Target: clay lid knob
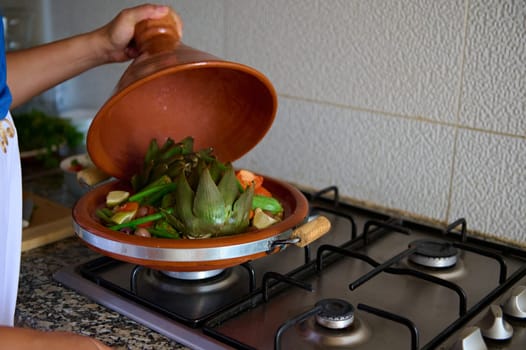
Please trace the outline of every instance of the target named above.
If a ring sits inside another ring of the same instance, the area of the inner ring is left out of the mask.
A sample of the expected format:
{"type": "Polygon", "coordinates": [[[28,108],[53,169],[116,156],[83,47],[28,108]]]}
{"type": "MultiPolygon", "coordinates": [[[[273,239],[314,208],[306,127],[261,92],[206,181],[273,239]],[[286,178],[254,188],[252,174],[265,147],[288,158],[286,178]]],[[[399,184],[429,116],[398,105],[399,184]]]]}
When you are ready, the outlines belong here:
{"type": "Polygon", "coordinates": [[[149,19],[140,22],[136,25],[134,39],[137,47],[140,53],[144,53],[146,52],[150,54],[173,51],[177,46],[181,38],[178,29],[181,25],[174,16],[171,14],[159,19],[149,19]]]}

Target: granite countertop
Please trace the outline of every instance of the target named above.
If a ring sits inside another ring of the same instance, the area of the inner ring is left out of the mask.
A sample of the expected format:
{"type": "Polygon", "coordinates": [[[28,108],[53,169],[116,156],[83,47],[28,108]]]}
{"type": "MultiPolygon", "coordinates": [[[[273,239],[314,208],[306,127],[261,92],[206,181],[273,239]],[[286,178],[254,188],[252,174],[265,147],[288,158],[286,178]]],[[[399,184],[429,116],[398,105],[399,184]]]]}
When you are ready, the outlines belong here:
{"type": "MultiPolygon", "coordinates": [[[[116,349],[154,349],[158,350],[169,349],[189,349],[145,327],[130,319],[100,305],[55,281],[52,276],[56,271],[65,266],[78,264],[83,261],[92,259],[101,255],[86,247],[78,238],[72,237],[22,253],[21,270],[15,323],[17,326],[43,330],[56,330],[69,331],[84,335],[93,337],[116,349]]],[[[67,191],[63,184],[61,173],[51,172],[45,176],[24,177],[24,191],[26,189],[66,205],[73,205],[75,200],[67,191]]]]}

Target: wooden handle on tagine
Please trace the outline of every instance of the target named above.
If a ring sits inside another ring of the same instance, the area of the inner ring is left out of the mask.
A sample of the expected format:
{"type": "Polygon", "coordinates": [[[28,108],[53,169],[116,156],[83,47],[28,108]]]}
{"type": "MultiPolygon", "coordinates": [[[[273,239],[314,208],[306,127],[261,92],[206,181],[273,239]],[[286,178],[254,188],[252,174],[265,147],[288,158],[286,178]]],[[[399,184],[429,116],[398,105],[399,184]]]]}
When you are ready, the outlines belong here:
{"type": "Polygon", "coordinates": [[[294,245],[300,247],[304,247],[314,241],[321,237],[330,231],[331,226],[331,222],[327,218],[323,216],[319,216],[314,219],[310,221],[295,229],[292,234],[290,238],[300,238],[300,241],[294,245]]]}

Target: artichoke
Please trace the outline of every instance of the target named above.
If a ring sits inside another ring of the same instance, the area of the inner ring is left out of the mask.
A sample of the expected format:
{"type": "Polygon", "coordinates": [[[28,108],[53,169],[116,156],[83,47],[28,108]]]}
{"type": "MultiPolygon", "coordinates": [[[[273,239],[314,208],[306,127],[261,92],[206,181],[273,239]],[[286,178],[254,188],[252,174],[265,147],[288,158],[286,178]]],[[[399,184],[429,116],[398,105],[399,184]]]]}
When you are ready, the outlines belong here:
{"type": "Polygon", "coordinates": [[[244,232],[250,224],[250,214],[254,192],[253,186],[244,190],[240,187],[231,163],[226,165],[207,157],[199,157],[199,163],[189,172],[181,172],[175,181],[175,212],[173,218],[177,220],[177,229],[184,233],[188,238],[203,238],[244,232]],[[191,185],[196,181],[195,190],[191,185]]]}
{"type": "Polygon", "coordinates": [[[212,148],[207,148],[197,151],[193,150],[193,137],[188,137],[177,143],[169,137],[160,147],[156,139],[152,140],[147,151],[142,168],[131,179],[132,185],[135,192],[133,199],[141,203],[162,208],[163,218],[180,233],[189,238],[204,238],[216,236],[241,233],[247,230],[250,223],[250,216],[253,204],[254,194],[254,186],[243,188],[236,177],[234,167],[229,163],[222,163],[214,156],[212,148]]]}

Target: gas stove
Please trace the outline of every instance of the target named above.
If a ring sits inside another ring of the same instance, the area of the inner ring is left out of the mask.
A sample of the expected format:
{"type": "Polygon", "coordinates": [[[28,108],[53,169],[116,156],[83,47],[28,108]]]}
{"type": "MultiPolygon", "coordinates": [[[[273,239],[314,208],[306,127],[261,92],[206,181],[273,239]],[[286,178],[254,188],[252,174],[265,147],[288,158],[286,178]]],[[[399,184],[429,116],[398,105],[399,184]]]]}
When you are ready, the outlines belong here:
{"type": "Polygon", "coordinates": [[[330,187],[315,193],[305,192],[310,204],[310,216],[323,215],[331,221],[331,232],[304,248],[290,247],[278,253],[227,269],[186,273],[158,271],[104,257],[60,270],[53,276],[56,280],[101,304],[129,317],[166,336],[193,349],[401,349],[524,349],[526,345],[526,251],[516,247],[467,235],[467,221],[461,218],[444,227],[421,223],[405,218],[350,205],[340,201],[337,187],[330,187]]]}

